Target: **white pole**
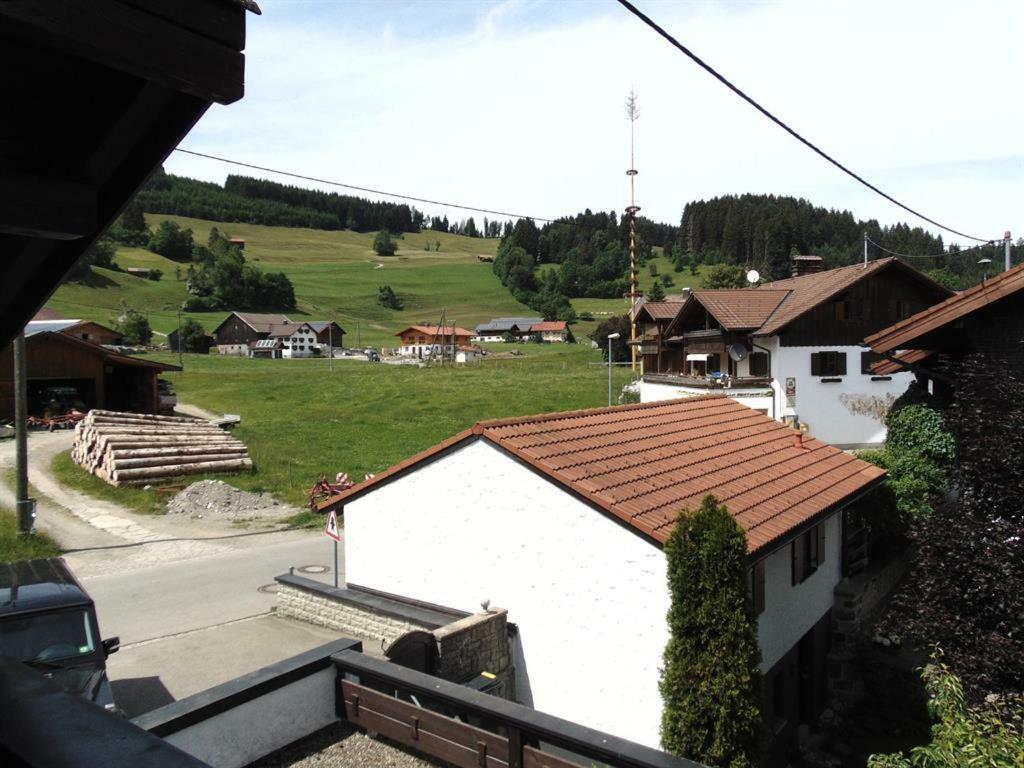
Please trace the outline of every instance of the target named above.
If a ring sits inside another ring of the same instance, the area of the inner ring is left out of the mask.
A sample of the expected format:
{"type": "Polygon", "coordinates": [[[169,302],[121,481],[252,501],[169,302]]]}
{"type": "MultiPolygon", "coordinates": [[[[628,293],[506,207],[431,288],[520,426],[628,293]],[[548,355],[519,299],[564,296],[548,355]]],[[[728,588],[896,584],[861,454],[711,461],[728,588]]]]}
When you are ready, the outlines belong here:
{"type": "Polygon", "coordinates": [[[613,354],[612,347],[612,339],[610,335],[607,340],[608,346],[608,407],[611,407],[612,403],[612,358],[613,354]]]}
{"type": "Polygon", "coordinates": [[[329,320],[329,350],[328,350],[330,358],[329,366],[329,370],[333,373],[333,320],[329,320]]]}
{"type": "Polygon", "coordinates": [[[1008,229],[1004,234],[1004,252],[1005,270],[1008,271],[1012,267],[1011,258],[1011,234],[1008,229]]]}
{"type": "Polygon", "coordinates": [[[868,236],[866,231],[864,232],[863,249],[863,262],[865,269],[868,264],[868,236]]]}

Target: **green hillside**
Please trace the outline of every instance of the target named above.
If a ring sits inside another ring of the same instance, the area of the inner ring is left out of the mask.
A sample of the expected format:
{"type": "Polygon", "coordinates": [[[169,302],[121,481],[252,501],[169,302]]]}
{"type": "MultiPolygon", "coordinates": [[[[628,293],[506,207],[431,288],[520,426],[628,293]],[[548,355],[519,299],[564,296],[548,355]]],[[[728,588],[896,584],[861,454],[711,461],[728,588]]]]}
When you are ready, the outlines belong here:
{"type": "MultiPolygon", "coordinates": [[[[211,228],[246,240],[245,257],[266,271],[283,271],[294,284],[299,310],[288,315],[294,319],[337,319],[348,333],[345,344],[355,346],[357,320],[362,345],[387,346],[394,342],[393,334],[405,324],[437,321],[443,308],[448,318],[467,328],[499,315],[532,314],[514,299],[493,274],[490,263],[479,262],[478,255],[494,255],[499,240],[468,237],[426,230],[402,235],[396,257],[378,257],[371,249],[373,233],[276,227],[236,223],[225,224],[184,217],[146,214],[147,223],[153,228],[167,218],[193,230],[196,242],[205,243],[211,228]],[[405,302],[404,311],[384,309],[376,301],[378,287],[388,283],[405,302]],[[439,240],[440,252],[432,249],[439,240]],[[432,251],[423,250],[430,242],[432,251]]],[[[67,316],[107,323],[122,301],[147,314],[155,331],[167,333],[177,325],[177,309],[187,294],[184,281],[176,279],[176,267],[184,274],[186,267],[140,248],[119,248],[116,259],[121,267],[159,268],[164,274],[159,282],[96,267],[89,283],[62,285],[47,305],[67,316]]],[[[211,330],[224,318],[225,312],[185,313],[211,330]]]]}

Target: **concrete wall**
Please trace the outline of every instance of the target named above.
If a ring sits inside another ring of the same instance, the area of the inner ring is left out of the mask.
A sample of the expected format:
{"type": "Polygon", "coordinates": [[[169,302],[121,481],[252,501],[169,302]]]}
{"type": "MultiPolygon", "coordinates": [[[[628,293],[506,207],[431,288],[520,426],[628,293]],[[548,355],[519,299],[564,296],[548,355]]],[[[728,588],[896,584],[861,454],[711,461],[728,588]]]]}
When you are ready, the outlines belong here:
{"type": "Polygon", "coordinates": [[[383,640],[383,646],[389,645],[402,635],[414,630],[431,630],[428,625],[383,614],[362,606],[338,601],[327,596],[280,583],[276,602],[278,614],[335,630],[342,634],[349,633],[359,637],[383,640]]]}
{"type": "MultiPolygon", "coordinates": [[[[669,605],[665,560],[662,549],[570,495],[484,441],[477,441],[346,504],[346,574],[353,584],[472,612],[484,598],[506,607],[518,630],[513,642],[517,702],[657,748],[662,704],[657,682],[667,635],[666,617],[669,605]]],[[[770,554],[766,567],[766,606],[758,629],[766,670],[829,610],[840,567],[840,526],[837,514],[826,522],[828,555],[822,567],[802,584],[791,587],[789,544],[770,554]]]]}
{"type": "Polygon", "coordinates": [[[833,605],[835,587],[842,578],[841,547],[841,513],[837,513],[824,520],[826,556],[825,560],[814,573],[798,585],[792,585],[791,549],[789,542],[769,554],[765,560],[765,609],[759,618],[758,639],[762,654],[761,669],[766,672],[783,657],[815,623],[821,619],[833,605]]]}

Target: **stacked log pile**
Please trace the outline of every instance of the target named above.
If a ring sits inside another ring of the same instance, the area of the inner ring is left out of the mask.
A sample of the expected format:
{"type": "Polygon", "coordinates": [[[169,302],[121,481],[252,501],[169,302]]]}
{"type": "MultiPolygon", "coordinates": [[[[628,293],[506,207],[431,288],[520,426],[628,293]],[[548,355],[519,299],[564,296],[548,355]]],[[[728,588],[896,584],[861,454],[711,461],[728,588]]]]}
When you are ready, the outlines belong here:
{"type": "Polygon", "coordinates": [[[244,443],[207,421],[198,418],[93,410],[76,427],[71,456],[74,461],[94,475],[115,486],[155,484],[186,475],[234,472],[252,469],[252,463],[244,443]]]}

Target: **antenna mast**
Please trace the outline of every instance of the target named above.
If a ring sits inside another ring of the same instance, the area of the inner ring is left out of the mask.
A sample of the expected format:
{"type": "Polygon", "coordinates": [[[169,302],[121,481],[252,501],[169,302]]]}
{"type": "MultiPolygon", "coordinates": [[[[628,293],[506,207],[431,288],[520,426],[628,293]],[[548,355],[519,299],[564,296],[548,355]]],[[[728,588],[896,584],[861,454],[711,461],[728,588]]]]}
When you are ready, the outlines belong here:
{"type": "Polygon", "coordinates": [[[635,168],[634,155],[634,126],[639,114],[636,92],[631,90],[626,102],[626,115],[630,123],[630,167],[626,172],[630,182],[630,204],[626,211],[629,218],[630,283],[630,290],[628,295],[630,302],[630,324],[631,370],[635,371],[637,362],[637,335],[636,330],[637,302],[641,295],[638,289],[637,278],[636,249],[636,214],[641,208],[635,204],[635,178],[638,172],[635,168]]]}

